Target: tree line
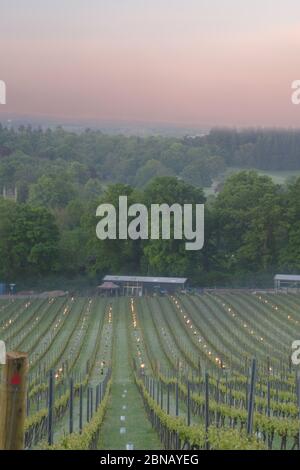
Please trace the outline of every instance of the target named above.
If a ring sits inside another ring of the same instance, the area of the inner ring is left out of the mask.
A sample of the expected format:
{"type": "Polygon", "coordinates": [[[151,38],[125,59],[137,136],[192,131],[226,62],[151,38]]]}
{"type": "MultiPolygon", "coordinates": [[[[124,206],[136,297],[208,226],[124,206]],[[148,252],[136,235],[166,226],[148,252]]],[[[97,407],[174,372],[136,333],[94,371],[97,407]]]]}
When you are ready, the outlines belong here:
{"type": "Polygon", "coordinates": [[[217,197],[206,202],[203,190],[174,177],[156,177],[142,190],[123,184],[111,184],[100,197],[88,202],[73,200],[62,209],[48,208],[41,203],[36,205],[0,200],[0,251],[1,257],[0,278],[4,281],[15,281],[25,277],[32,279],[58,275],[73,279],[79,275],[98,280],[107,273],[177,276],[188,276],[193,283],[200,285],[241,285],[251,282],[255,285],[262,279],[270,281],[275,271],[296,272],[300,270],[300,178],[286,186],[277,185],[269,177],[245,170],[229,177],[217,197]],[[205,203],[205,247],[199,251],[185,251],[185,240],[98,240],[95,230],[97,222],[96,209],[100,203],[113,203],[117,209],[119,195],[128,195],[128,205],[138,202],[150,207],[152,203],[183,204],[205,203]]]}
{"type": "MultiPolygon", "coordinates": [[[[98,131],[87,130],[79,134],[68,132],[60,128],[44,131],[28,127],[17,130],[0,126],[0,186],[16,186],[18,190],[18,202],[0,199],[0,280],[8,282],[60,276],[73,279],[79,275],[92,280],[100,279],[105,273],[187,276],[197,285],[245,285],[270,282],[275,271],[296,272],[300,269],[300,179],[295,179],[284,186],[275,184],[271,178],[246,169],[229,176],[218,194],[207,199],[202,188],[227,165],[235,165],[247,146],[249,154],[257,162],[256,167],[276,170],[284,154],[285,169],[297,169],[299,131],[226,130],[218,129],[212,130],[209,135],[197,138],[184,138],[107,136],[98,131]],[[153,203],[205,203],[205,246],[200,252],[186,252],[185,241],[139,240],[120,240],[99,241],[96,236],[96,208],[102,201],[118,205],[119,195],[127,195],[129,204],[139,202],[149,206],[153,203]],[[199,179],[197,171],[203,175],[199,179]]],[[[248,158],[242,157],[240,166],[251,167],[248,158]]]]}
{"type": "Polygon", "coordinates": [[[66,200],[72,198],[72,192],[80,191],[84,199],[90,199],[109,183],[122,183],[142,188],[157,176],[175,176],[198,187],[209,187],[214,179],[221,176],[230,167],[267,170],[300,170],[300,130],[277,130],[251,129],[247,130],[221,129],[212,129],[209,134],[199,137],[165,137],[159,136],[141,137],[117,135],[107,135],[98,130],[86,130],[80,133],[71,132],[60,128],[45,130],[22,126],[17,129],[0,125],[0,186],[17,186],[19,194],[19,200],[23,202],[40,196],[40,185],[59,187],[62,179],[68,186],[65,191],[61,189],[57,201],[50,200],[50,204],[65,204],[66,200]]]}

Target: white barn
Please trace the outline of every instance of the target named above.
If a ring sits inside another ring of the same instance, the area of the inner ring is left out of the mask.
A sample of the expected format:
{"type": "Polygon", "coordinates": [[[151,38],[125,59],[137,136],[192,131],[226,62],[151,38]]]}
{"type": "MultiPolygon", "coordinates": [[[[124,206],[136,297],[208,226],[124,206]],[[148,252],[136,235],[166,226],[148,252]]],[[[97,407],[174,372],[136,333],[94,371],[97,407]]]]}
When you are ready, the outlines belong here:
{"type": "Polygon", "coordinates": [[[292,289],[294,292],[296,288],[297,293],[298,292],[300,287],[300,275],[288,274],[276,274],[274,277],[274,288],[276,292],[277,292],[282,289],[289,291],[287,290],[292,289]]]}
{"type": "Polygon", "coordinates": [[[140,296],[144,294],[156,292],[163,292],[170,293],[185,288],[187,282],[187,278],[163,277],[137,276],[126,276],[106,275],[103,279],[104,282],[112,282],[119,286],[120,290],[123,295],[135,295],[140,296]]]}

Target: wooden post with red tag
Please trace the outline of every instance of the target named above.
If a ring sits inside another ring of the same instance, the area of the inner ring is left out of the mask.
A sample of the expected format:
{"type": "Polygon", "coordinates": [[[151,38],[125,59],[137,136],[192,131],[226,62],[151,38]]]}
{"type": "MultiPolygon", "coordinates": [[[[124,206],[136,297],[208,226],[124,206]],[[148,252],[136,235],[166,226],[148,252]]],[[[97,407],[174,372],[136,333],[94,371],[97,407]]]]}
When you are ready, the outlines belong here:
{"type": "Polygon", "coordinates": [[[27,385],[28,363],[28,354],[19,352],[11,352],[6,354],[6,363],[2,374],[0,386],[0,449],[5,450],[19,450],[24,449],[24,429],[26,414],[26,399],[27,385]]]}

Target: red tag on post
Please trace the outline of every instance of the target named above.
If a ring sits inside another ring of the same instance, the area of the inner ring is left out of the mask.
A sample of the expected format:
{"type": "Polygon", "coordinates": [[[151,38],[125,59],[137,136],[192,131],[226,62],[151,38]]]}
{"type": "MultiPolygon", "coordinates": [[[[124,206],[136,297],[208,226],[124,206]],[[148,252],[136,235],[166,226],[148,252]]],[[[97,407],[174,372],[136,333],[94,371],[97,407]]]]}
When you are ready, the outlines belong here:
{"type": "Polygon", "coordinates": [[[21,381],[21,376],[17,373],[16,373],[12,376],[11,381],[11,385],[20,385],[21,381]]]}

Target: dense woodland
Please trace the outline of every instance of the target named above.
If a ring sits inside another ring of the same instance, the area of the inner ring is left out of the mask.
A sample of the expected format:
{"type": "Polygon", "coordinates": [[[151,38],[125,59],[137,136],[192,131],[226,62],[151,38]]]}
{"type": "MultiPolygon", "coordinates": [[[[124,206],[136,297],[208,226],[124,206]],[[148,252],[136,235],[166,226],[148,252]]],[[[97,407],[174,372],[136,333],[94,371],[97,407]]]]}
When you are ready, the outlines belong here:
{"type": "Polygon", "coordinates": [[[270,177],[258,175],[252,168],[271,171],[278,170],[300,170],[300,130],[233,130],[215,129],[205,136],[192,138],[107,136],[99,131],[87,130],[81,133],[68,132],[60,128],[45,131],[29,127],[16,129],[0,127],[0,188],[18,188],[17,202],[0,198],[0,280],[7,282],[27,280],[33,282],[51,277],[72,279],[80,277],[96,281],[105,273],[122,273],[188,276],[197,285],[237,285],[270,282],[274,271],[298,272],[300,268],[300,179],[294,179],[284,186],[276,185],[270,177]],[[220,192],[206,200],[205,248],[198,252],[186,252],[183,241],[99,241],[96,237],[96,207],[102,202],[117,202],[119,195],[128,194],[129,202],[158,203],[200,203],[205,201],[203,188],[211,185],[213,179],[221,179],[229,167],[237,167],[242,170],[230,176],[223,182],[220,192]]]}

